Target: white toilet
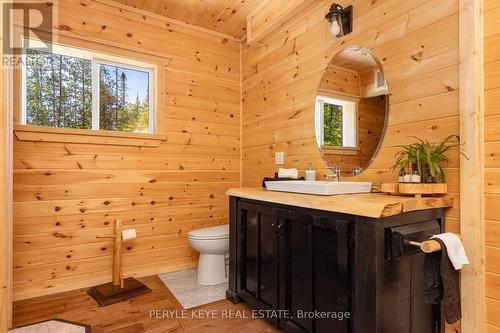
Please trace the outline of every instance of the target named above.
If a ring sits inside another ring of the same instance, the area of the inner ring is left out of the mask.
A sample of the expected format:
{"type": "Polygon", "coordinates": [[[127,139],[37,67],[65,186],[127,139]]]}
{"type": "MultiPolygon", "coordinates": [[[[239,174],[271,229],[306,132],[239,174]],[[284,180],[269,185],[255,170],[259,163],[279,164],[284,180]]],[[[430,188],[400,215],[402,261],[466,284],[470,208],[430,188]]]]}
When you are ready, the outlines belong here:
{"type": "Polygon", "coordinates": [[[229,224],[199,229],[193,230],[188,233],[188,237],[191,247],[200,253],[197,275],[198,284],[203,285],[214,285],[223,283],[228,280],[226,272],[226,257],[229,251],[229,224]]]}

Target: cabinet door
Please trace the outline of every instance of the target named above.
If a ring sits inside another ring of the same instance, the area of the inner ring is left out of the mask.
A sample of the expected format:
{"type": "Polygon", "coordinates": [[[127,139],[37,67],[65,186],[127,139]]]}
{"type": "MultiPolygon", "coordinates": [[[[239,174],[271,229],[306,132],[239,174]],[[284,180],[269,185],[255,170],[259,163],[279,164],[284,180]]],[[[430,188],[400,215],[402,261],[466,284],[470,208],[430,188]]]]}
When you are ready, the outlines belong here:
{"type": "Polygon", "coordinates": [[[351,322],[349,318],[351,306],[351,296],[350,223],[346,221],[320,217],[315,215],[286,210],[282,210],[279,214],[279,260],[280,264],[279,275],[279,309],[289,311],[292,317],[280,321],[280,326],[288,332],[332,332],[339,333],[350,332],[351,322]]]}
{"type": "Polygon", "coordinates": [[[276,309],[277,305],[277,296],[278,292],[277,285],[278,268],[277,261],[277,235],[275,231],[277,227],[277,210],[267,206],[264,206],[243,202],[238,203],[238,222],[240,234],[238,240],[238,260],[240,273],[238,278],[237,285],[238,294],[252,307],[258,309],[276,309]]]}

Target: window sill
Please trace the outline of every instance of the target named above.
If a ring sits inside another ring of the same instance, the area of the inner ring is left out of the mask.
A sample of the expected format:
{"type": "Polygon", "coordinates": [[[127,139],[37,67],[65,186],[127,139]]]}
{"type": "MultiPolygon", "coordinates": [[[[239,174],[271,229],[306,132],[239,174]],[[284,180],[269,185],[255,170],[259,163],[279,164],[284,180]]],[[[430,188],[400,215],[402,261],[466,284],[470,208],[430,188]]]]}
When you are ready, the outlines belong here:
{"type": "Polygon", "coordinates": [[[108,131],[100,131],[80,129],[56,128],[26,125],[14,125],[14,133],[18,140],[22,141],[45,142],[70,143],[125,146],[148,147],[158,147],[162,141],[166,141],[167,137],[162,135],[108,131]]]}
{"type": "Polygon", "coordinates": [[[360,153],[360,149],[357,147],[339,147],[327,146],[323,146],[321,149],[322,153],[328,155],[357,155],[360,153]]]}

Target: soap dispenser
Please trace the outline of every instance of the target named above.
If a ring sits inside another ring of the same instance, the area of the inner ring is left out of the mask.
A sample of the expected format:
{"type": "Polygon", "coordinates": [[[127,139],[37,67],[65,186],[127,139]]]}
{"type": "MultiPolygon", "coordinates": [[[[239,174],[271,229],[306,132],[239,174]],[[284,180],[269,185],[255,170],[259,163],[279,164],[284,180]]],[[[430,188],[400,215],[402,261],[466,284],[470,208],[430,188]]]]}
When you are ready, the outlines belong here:
{"type": "Polygon", "coordinates": [[[313,181],[316,180],[316,174],[315,170],[313,170],[311,162],[310,164],[309,162],[307,170],[305,172],[305,180],[309,181],[313,181]]]}

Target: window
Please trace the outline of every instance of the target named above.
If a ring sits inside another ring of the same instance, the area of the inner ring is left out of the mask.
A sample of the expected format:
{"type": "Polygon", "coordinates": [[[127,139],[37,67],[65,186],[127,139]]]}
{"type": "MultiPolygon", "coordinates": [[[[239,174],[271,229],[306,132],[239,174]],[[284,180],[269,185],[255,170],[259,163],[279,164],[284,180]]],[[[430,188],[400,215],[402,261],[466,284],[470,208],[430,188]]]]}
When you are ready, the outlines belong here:
{"type": "Polygon", "coordinates": [[[323,96],[318,96],[316,100],[315,119],[316,136],[318,141],[318,146],[323,147],[348,147],[357,148],[357,142],[356,111],[357,106],[355,101],[323,96]]]}
{"type": "Polygon", "coordinates": [[[147,133],[153,133],[154,65],[58,45],[53,45],[52,53],[26,48],[22,84],[23,95],[22,124],[63,128],[72,128],[147,133]]]}

